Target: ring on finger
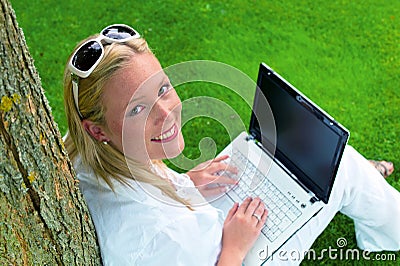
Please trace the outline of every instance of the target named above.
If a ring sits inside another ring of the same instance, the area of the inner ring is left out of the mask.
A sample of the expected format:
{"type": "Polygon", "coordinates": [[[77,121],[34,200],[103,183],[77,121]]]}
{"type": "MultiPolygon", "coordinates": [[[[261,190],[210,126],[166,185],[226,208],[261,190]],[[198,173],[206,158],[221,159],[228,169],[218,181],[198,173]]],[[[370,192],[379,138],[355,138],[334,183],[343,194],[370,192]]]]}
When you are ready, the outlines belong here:
{"type": "Polygon", "coordinates": [[[260,216],[254,213],[251,215],[254,216],[260,223],[261,219],[260,216]]]}

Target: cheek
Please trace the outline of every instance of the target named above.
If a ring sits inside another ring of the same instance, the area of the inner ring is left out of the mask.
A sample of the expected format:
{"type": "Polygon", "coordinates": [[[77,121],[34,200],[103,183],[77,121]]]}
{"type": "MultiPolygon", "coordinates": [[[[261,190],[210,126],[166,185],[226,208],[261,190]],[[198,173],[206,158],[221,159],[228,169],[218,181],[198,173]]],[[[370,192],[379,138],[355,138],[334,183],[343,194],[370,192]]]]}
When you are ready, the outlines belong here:
{"type": "Polygon", "coordinates": [[[176,94],[176,98],[175,96],[173,103],[171,104],[172,106],[172,110],[175,117],[179,119],[179,121],[180,121],[182,109],[182,104],[179,97],[176,94]]]}
{"type": "Polygon", "coordinates": [[[176,109],[180,111],[182,110],[182,103],[177,93],[175,92],[177,91],[173,91],[174,93],[174,99],[175,109],[176,109]]]}
{"type": "Polygon", "coordinates": [[[117,143],[121,143],[122,139],[123,125],[117,121],[113,121],[110,123],[108,123],[108,128],[110,132],[110,137],[113,142],[117,144],[117,143]]]}
{"type": "Polygon", "coordinates": [[[141,162],[145,156],[146,158],[148,141],[147,142],[148,137],[147,137],[143,126],[139,126],[137,121],[132,120],[128,122],[125,122],[122,133],[122,147],[124,154],[141,162]]]}
{"type": "Polygon", "coordinates": [[[140,119],[130,119],[128,118],[124,124],[123,133],[125,138],[126,137],[127,137],[133,141],[143,140],[145,138],[145,134],[147,134],[147,129],[145,132],[145,127],[147,127],[146,123],[140,119]]]}
{"type": "Polygon", "coordinates": [[[123,124],[118,121],[113,121],[113,122],[109,124],[109,128],[111,132],[115,135],[121,135],[122,130],[123,126],[123,124]]]}

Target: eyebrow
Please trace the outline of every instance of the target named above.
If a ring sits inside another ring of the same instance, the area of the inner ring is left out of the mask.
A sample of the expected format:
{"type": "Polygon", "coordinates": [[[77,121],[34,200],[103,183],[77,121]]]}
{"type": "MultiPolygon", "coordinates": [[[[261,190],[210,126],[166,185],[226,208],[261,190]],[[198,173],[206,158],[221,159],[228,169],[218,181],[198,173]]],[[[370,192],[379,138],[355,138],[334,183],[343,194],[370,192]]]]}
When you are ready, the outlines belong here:
{"type": "MultiPolygon", "coordinates": [[[[128,102],[127,107],[133,103],[137,101],[141,100],[147,96],[144,95],[142,95],[138,97],[135,97],[128,102]]],[[[159,87],[163,85],[163,84],[170,79],[167,78],[169,77],[164,74],[163,78],[161,80],[158,85],[159,87]]]]}
{"type": "Polygon", "coordinates": [[[140,100],[146,97],[144,96],[146,95],[141,95],[143,96],[136,97],[129,101],[127,105],[128,106],[135,102],[140,100]]]}

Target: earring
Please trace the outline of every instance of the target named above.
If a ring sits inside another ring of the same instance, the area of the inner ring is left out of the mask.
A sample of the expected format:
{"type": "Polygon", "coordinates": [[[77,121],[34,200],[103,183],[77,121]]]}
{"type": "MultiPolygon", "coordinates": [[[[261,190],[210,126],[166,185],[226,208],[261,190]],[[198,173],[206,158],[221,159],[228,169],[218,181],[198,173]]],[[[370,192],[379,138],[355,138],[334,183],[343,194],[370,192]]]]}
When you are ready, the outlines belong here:
{"type": "Polygon", "coordinates": [[[107,141],[103,141],[104,146],[105,145],[108,145],[108,142],[107,141]]]}

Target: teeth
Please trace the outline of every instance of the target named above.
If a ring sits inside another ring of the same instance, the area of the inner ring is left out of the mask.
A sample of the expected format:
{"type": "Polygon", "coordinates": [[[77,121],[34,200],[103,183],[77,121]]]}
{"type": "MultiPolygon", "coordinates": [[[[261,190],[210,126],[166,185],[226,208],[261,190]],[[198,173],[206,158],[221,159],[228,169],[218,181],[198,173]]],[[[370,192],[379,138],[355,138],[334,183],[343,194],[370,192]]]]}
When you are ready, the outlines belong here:
{"type": "Polygon", "coordinates": [[[175,127],[172,127],[171,130],[159,136],[154,138],[154,140],[163,140],[168,138],[172,136],[175,132],[175,127]]]}

